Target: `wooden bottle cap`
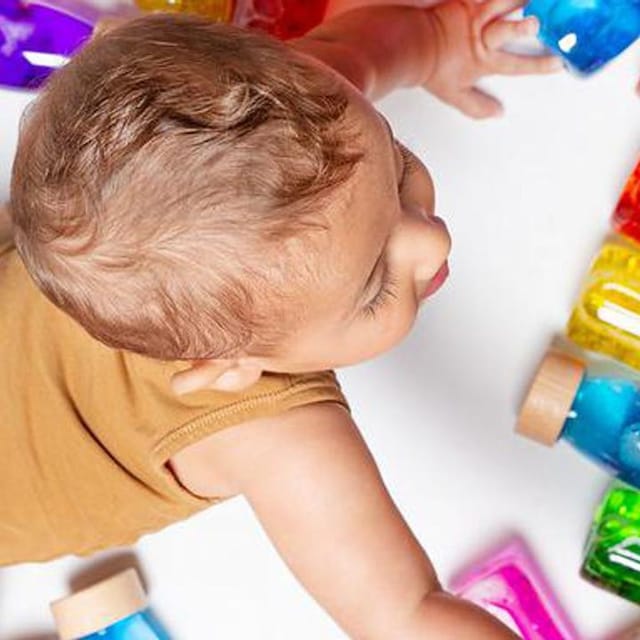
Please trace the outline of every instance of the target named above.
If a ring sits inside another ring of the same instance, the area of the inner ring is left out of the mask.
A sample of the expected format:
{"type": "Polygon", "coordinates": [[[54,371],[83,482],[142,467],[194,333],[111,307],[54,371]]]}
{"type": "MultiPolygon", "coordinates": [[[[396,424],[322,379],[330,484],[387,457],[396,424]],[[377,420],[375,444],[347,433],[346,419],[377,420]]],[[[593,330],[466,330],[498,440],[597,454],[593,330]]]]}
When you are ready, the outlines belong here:
{"type": "Polygon", "coordinates": [[[518,433],[548,446],[554,445],[560,435],[586,368],[584,362],[551,348],[545,355],[535,375],[521,409],[516,429],[518,433]]]}
{"type": "Polygon", "coordinates": [[[51,603],[51,608],[61,640],[74,640],[99,631],[147,607],[147,599],[136,570],[132,568],[115,575],[86,589],[51,603]]]}

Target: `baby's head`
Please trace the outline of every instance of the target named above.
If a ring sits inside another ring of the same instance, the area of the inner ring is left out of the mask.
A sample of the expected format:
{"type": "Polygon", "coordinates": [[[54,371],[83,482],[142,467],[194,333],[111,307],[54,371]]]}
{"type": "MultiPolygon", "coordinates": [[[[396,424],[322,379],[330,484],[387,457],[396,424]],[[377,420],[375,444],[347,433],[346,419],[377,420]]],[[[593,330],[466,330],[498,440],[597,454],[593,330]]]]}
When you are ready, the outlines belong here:
{"type": "Polygon", "coordinates": [[[437,287],[445,274],[450,240],[443,224],[433,216],[434,191],[426,168],[395,141],[385,121],[354,87],[325,65],[287,45],[263,36],[186,17],[152,16],[133,21],[96,39],[54,78],[26,118],[14,167],[11,202],[16,244],[33,278],[48,297],[104,344],[157,358],[193,361],[176,387],[195,388],[203,379],[220,388],[241,389],[257,379],[263,370],[290,372],[318,370],[361,361],[395,345],[411,328],[421,299],[437,287]]]}

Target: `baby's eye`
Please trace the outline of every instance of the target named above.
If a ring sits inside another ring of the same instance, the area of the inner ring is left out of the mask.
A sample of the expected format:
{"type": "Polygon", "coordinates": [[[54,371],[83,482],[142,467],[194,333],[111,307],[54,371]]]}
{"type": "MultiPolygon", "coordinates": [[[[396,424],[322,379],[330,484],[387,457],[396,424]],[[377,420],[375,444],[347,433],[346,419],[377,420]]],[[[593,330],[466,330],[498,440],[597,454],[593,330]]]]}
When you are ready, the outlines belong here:
{"type": "Polygon", "coordinates": [[[401,176],[398,185],[399,192],[403,191],[407,185],[409,176],[416,170],[416,162],[413,153],[406,148],[403,144],[398,142],[398,148],[402,157],[403,164],[401,176]]]}
{"type": "Polygon", "coordinates": [[[388,302],[397,297],[396,283],[387,271],[379,291],[373,299],[364,307],[363,312],[365,315],[371,318],[375,318],[378,311],[385,306],[388,302]]]}

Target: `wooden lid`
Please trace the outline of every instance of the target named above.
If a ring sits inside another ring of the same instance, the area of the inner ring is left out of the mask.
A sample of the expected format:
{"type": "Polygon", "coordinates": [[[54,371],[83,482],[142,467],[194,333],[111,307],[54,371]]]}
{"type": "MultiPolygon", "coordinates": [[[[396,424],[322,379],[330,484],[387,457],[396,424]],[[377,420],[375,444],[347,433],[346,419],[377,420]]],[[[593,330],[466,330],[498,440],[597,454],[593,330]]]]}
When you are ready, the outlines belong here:
{"type": "Polygon", "coordinates": [[[555,444],[562,430],[585,370],[585,364],[579,360],[554,349],[550,349],[545,355],[535,375],[521,409],[516,429],[518,433],[548,446],[555,444]]]}
{"type": "Polygon", "coordinates": [[[104,629],[117,622],[147,607],[147,599],[136,570],[132,568],[115,575],[110,578],[69,596],[51,603],[51,608],[61,640],[74,640],[104,629]]]}

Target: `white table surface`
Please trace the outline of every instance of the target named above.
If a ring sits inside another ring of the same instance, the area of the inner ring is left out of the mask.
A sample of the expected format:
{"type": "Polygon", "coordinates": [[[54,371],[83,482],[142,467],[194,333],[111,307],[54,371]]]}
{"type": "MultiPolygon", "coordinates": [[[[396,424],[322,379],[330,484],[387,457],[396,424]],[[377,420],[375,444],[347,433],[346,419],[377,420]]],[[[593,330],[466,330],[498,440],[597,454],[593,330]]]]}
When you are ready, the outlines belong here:
{"type": "MultiPolygon", "coordinates": [[[[594,508],[607,483],[605,475],[563,444],[550,451],[513,435],[514,412],[529,375],[553,331],[561,330],[588,263],[607,230],[609,214],[640,149],[640,101],[632,91],[640,71],[640,44],[587,82],[563,73],[553,78],[494,79],[487,85],[505,100],[508,114],[498,122],[471,122],[419,90],[399,92],[379,104],[398,133],[431,167],[438,190],[438,212],[448,220],[454,239],[451,282],[424,310],[412,335],[390,355],[340,373],[358,421],[396,501],[432,558],[444,582],[470,558],[510,532],[519,532],[527,539],[584,639],[607,639],[640,616],[638,608],[579,579],[582,547],[594,508]]],[[[288,640],[327,640],[345,637],[294,581],[258,527],[247,505],[239,498],[144,539],[132,551],[110,552],[86,561],[68,558],[42,565],[25,565],[0,570],[0,639],[5,640],[52,640],[48,602],[66,593],[69,585],[123,564],[137,562],[146,577],[154,606],[177,640],[241,639],[288,640]]],[[[18,118],[29,96],[0,90],[0,198],[6,198],[18,118]]]]}

